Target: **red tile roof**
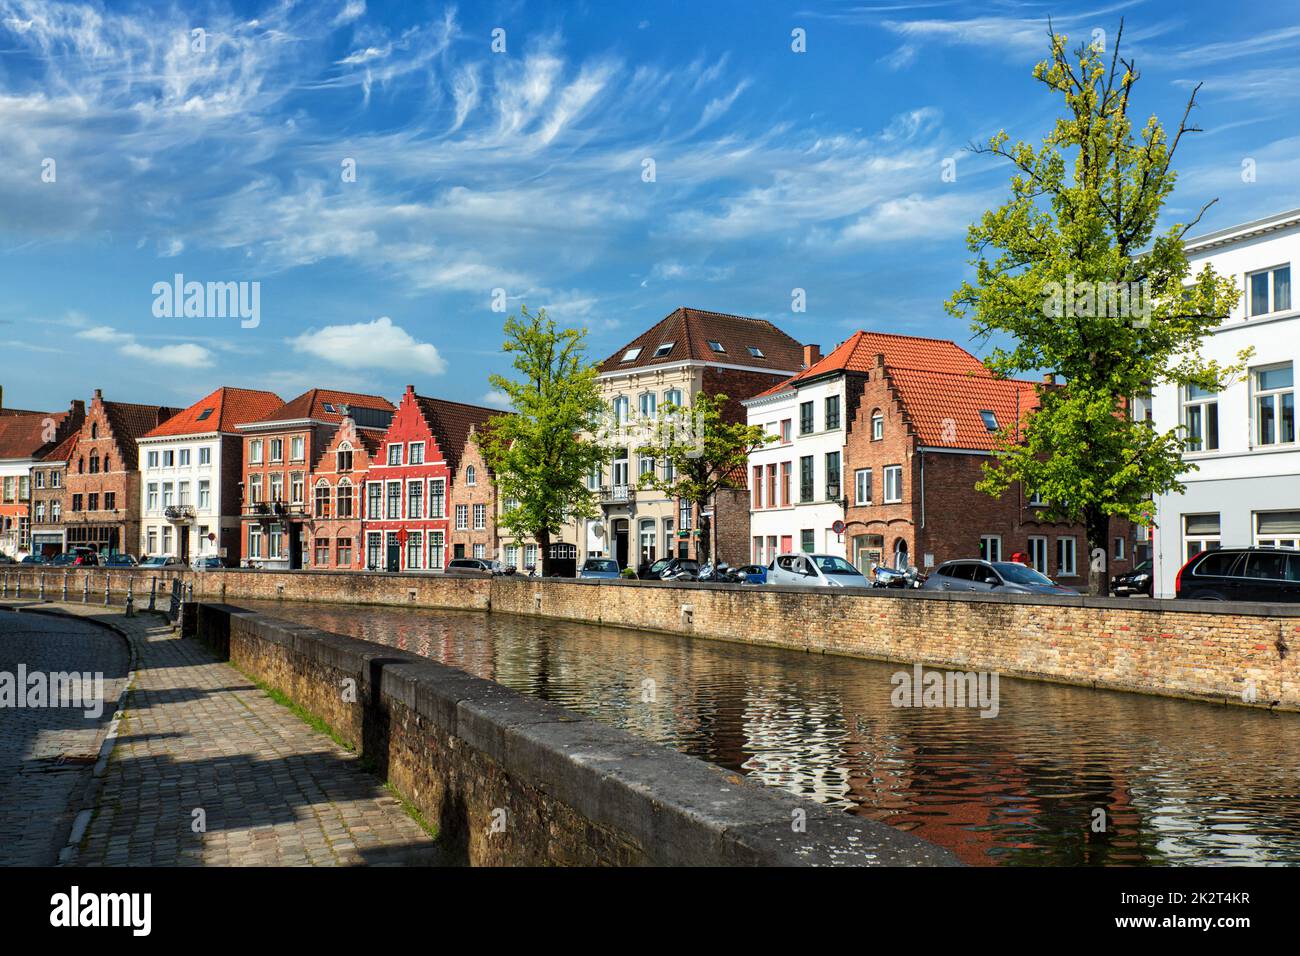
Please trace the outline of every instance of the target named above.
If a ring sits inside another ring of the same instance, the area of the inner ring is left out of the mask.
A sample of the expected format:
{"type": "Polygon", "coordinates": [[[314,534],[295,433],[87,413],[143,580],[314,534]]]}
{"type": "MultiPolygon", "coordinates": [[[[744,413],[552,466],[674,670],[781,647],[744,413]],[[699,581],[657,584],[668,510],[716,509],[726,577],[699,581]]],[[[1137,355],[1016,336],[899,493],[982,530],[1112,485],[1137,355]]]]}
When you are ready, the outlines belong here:
{"type": "Polygon", "coordinates": [[[481,432],[492,418],[505,414],[502,410],[415,395],[415,401],[434,435],[449,467],[453,472],[457,471],[472,427],[481,432]]]}
{"type": "Polygon", "coordinates": [[[0,416],[0,459],[19,459],[37,456],[52,443],[48,440],[50,419],[61,420],[64,413],[53,415],[45,413],[34,413],[30,414],[0,416]]]}
{"type": "Polygon", "coordinates": [[[232,432],[235,425],[256,420],[284,405],[282,398],[272,392],[230,387],[221,387],[142,436],[147,438],[232,432]]]}
{"type": "Polygon", "coordinates": [[[103,408],[119,450],[123,457],[123,464],[127,470],[136,470],[138,462],[136,441],[182,410],[170,407],[108,401],[102,401],[103,408]]]}
{"type": "Polygon", "coordinates": [[[334,423],[340,423],[343,417],[338,406],[346,406],[350,408],[365,408],[391,412],[396,409],[388,400],[378,396],[328,389],[313,388],[247,424],[262,424],[310,419],[334,423]],[[328,403],[335,411],[329,411],[324,407],[328,403]]]}
{"type": "Polygon", "coordinates": [[[981,412],[987,411],[993,414],[996,428],[1014,430],[1038,405],[1036,383],[940,370],[891,367],[886,369],[887,378],[897,391],[907,417],[916,432],[920,445],[979,450],[994,450],[997,446],[994,432],[985,425],[981,412]]]}
{"type": "Polygon", "coordinates": [[[803,345],[766,320],[682,307],[677,309],[605,360],[600,366],[600,372],[611,372],[690,360],[766,368],[779,372],[801,369],[803,362],[803,345]],[[672,348],[663,355],[656,356],[656,349],[671,342],[672,348]],[[634,349],[640,350],[633,359],[623,361],[624,356],[634,349]],[[710,342],[717,342],[725,350],[719,353],[711,347],[710,342]],[[762,355],[751,355],[750,347],[757,348],[762,355]]]}
{"type": "Polygon", "coordinates": [[[70,460],[75,451],[79,437],[79,432],[75,431],[42,457],[42,461],[51,462],[60,461],[65,462],[70,460]]]}

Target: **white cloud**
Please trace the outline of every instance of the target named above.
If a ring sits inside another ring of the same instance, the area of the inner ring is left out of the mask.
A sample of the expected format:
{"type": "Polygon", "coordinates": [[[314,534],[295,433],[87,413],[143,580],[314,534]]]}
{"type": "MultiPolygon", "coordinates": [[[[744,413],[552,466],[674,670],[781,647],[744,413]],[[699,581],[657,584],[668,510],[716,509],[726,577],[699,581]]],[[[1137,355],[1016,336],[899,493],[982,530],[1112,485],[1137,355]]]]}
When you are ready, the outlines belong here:
{"type": "Polygon", "coordinates": [[[510,399],[504,392],[497,390],[491,390],[484,394],[480,400],[482,404],[493,407],[504,409],[510,409],[510,399]]]}
{"type": "Polygon", "coordinates": [[[289,344],[298,351],[346,368],[380,368],[389,370],[418,371],[433,375],[440,374],[446,369],[446,363],[433,344],[419,342],[403,329],[393,324],[389,317],[383,316],[373,321],[311,329],[290,340],[289,344]]]}
{"type": "Polygon", "coordinates": [[[135,335],[107,326],[94,326],[80,330],[76,335],[86,340],[115,347],[120,355],[147,362],[165,368],[201,369],[212,365],[212,354],[209,349],[194,343],[184,343],[164,345],[145,345],[140,343],[135,335]]]}

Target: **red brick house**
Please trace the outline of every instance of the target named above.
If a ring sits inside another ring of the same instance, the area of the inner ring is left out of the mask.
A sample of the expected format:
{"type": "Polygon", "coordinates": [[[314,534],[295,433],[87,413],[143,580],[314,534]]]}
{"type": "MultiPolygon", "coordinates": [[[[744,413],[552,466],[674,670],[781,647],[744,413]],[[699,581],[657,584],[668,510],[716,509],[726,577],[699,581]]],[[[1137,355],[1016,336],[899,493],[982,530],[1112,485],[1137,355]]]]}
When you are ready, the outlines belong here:
{"type": "Polygon", "coordinates": [[[301,569],[309,558],[308,525],[311,516],[306,489],[312,485],[309,470],[338,429],[345,415],[352,419],[357,429],[382,435],[390,423],[394,409],[391,403],[379,396],[316,388],[303,393],[258,420],[237,426],[244,437],[242,507],[242,563],[278,569],[301,569]]]}
{"type": "Polygon", "coordinates": [[[34,517],[33,494],[33,468],[50,452],[79,428],[85,416],[84,403],[75,400],[68,411],[56,413],[4,409],[0,415],[0,551],[11,556],[28,553],[34,547],[31,535],[34,517]]]}
{"type": "Polygon", "coordinates": [[[304,556],[312,568],[342,570],[365,568],[365,549],[362,524],[366,475],[379,454],[383,434],[374,429],[359,429],[349,415],[345,415],[311,471],[310,502],[311,516],[306,525],[311,541],[310,552],[304,556]]]}
{"type": "Polygon", "coordinates": [[[64,552],[66,543],[66,528],[63,523],[63,516],[69,504],[65,493],[69,459],[74,456],[77,445],[78,432],[75,428],[68,437],[32,466],[32,503],[31,552],[48,558],[64,552]]]}
{"type": "Polygon", "coordinates": [[[69,462],[65,493],[67,504],[63,514],[67,548],[86,546],[105,554],[120,552],[135,553],[140,541],[141,519],[141,492],[137,442],[145,434],[176,414],[180,410],[172,407],[103,401],[101,390],[96,389],[78,434],[76,448],[69,462]]]}

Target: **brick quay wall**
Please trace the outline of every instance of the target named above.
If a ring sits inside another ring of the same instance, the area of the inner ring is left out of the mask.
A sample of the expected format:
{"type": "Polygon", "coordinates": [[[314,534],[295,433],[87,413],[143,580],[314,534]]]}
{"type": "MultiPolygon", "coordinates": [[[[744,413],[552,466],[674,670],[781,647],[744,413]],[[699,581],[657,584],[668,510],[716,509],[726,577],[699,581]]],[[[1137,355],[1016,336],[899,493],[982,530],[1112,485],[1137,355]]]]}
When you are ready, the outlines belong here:
{"type": "Polygon", "coordinates": [[[546,702],[416,655],[226,605],[196,603],[194,633],[243,672],[282,693],[327,724],[437,829],[440,842],[454,858],[472,865],[774,865],[782,866],[957,865],[951,853],[885,824],[849,815],[752,781],[546,702]]]}
{"type": "MultiPolygon", "coordinates": [[[[130,579],[138,606],[144,606],[152,578],[158,578],[161,595],[174,577],[193,584],[195,599],[222,602],[251,598],[495,611],[633,628],[812,652],[1000,673],[1004,675],[1232,704],[1300,711],[1300,606],[1236,603],[1155,601],[1144,599],[1042,598],[1031,596],[883,590],[824,591],[800,588],[500,577],[315,571],[281,572],[232,570],[211,572],[87,569],[67,573],[70,597],[76,600],[89,576],[89,600],[102,602],[106,580],[119,604],[130,579]]],[[[41,572],[35,569],[0,571],[11,597],[19,579],[25,596],[37,597],[41,572]]],[[[45,570],[46,597],[59,598],[65,576],[61,570],[45,570]]]]}

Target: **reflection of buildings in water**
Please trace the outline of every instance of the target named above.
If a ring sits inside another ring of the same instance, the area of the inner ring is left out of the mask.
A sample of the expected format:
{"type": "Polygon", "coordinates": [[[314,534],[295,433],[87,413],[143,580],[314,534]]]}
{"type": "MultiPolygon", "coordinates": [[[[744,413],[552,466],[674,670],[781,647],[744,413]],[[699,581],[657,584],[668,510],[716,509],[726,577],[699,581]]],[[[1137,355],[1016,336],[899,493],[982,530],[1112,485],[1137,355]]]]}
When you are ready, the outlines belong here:
{"type": "Polygon", "coordinates": [[[742,768],[751,775],[766,784],[811,797],[819,802],[847,808],[850,776],[845,746],[848,736],[841,708],[836,700],[820,697],[803,701],[787,687],[757,686],[747,696],[743,723],[746,746],[751,755],[742,768]]]}

